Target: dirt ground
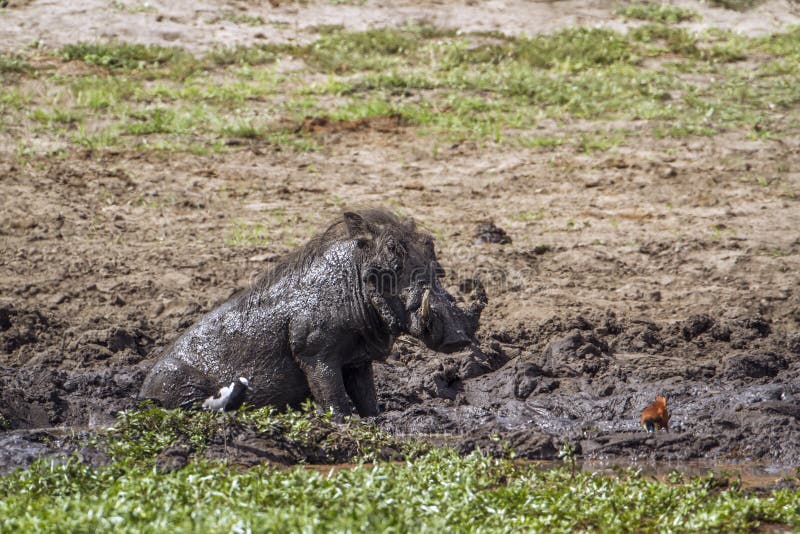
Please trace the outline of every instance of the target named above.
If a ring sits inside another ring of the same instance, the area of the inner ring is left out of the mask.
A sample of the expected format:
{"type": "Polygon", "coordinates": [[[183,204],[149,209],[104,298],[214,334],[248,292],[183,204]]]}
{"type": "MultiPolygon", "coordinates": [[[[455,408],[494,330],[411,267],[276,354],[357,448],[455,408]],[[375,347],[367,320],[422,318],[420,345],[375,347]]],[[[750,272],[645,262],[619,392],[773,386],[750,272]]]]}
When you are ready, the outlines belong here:
{"type": "MultiPolygon", "coordinates": [[[[178,45],[193,51],[203,51],[218,45],[250,45],[262,42],[306,42],[312,39],[318,26],[341,25],[350,30],[363,30],[375,27],[390,27],[411,21],[428,23],[440,27],[460,29],[465,32],[498,31],[512,35],[550,32],[576,25],[623,29],[628,25],[612,15],[620,4],[605,0],[554,0],[537,2],[525,0],[441,0],[422,2],[417,0],[385,1],[346,1],[238,0],[212,1],[91,0],[78,3],[23,0],[9,0],[10,8],[3,13],[3,24],[0,28],[0,46],[9,49],[19,48],[40,40],[46,46],[56,47],[81,41],[109,40],[162,45],[178,45]],[[236,13],[261,18],[266,24],[254,25],[235,24],[226,13],[236,13]]],[[[691,8],[701,14],[701,19],[687,24],[687,28],[695,31],[710,27],[721,27],[752,35],[776,31],[800,23],[800,14],[794,1],[780,0],[756,3],[756,8],[745,12],[714,8],[712,3],[681,0],[670,4],[691,8]]]]}
{"type": "MultiPolygon", "coordinates": [[[[156,353],[191,323],[240,288],[296,243],[301,243],[348,206],[385,206],[415,217],[433,231],[452,293],[460,281],[480,274],[490,295],[479,332],[480,348],[449,356],[432,353],[412,339],[400,339],[391,358],[375,366],[382,413],[374,422],[395,434],[429,434],[465,450],[513,447],[525,458],[553,458],[566,440],[587,458],[725,459],[800,463],[800,203],[800,136],[753,140],[744,132],[682,139],[641,137],[606,153],[582,153],[567,145],[546,150],[464,142],[431,149],[431,141],[399,123],[366,123],[350,128],[319,128],[325,150],[305,153],[250,147],[205,157],[122,151],[19,163],[9,145],[0,149],[0,411],[11,429],[110,424],[116,411],[135,406],[139,386],[156,353]],[[670,431],[650,437],[639,428],[639,413],[657,394],[666,395],[672,415],[670,431]],[[240,221],[260,221],[267,230],[262,244],[233,244],[240,221]],[[509,233],[511,244],[476,243],[476,226],[490,220],[509,233]]],[[[75,40],[75,34],[173,44],[200,49],[217,42],[308,39],[305,28],[320,24],[389,25],[408,19],[449,21],[464,28],[532,32],[578,23],[602,24],[610,11],[602,2],[368,2],[364,5],[258,4],[266,19],[280,22],[244,35],[211,20],[216,4],[119,3],[119,10],[102,9],[107,3],[12,2],[0,29],[0,46],[20,46],[38,38],[53,46],[75,40]]],[[[770,1],[747,14],[690,4],[704,13],[702,22],[757,33],[797,22],[796,5],[770,1]]],[[[575,122],[572,130],[594,127],[575,122]]],[[[642,130],[633,122],[621,126],[642,130]]]]}

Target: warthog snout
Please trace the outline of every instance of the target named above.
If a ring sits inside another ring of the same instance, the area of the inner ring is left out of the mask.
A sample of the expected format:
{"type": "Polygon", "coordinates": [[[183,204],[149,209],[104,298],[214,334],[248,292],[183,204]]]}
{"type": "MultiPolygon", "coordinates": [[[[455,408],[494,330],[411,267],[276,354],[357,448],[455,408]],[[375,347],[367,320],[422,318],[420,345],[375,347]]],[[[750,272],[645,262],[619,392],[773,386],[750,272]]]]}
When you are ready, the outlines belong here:
{"type": "Polygon", "coordinates": [[[438,351],[445,353],[450,353],[455,352],[464,348],[470,344],[471,340],[463,329],[457,328],[445,333],[445,337],[439,347],[438,351]]]}

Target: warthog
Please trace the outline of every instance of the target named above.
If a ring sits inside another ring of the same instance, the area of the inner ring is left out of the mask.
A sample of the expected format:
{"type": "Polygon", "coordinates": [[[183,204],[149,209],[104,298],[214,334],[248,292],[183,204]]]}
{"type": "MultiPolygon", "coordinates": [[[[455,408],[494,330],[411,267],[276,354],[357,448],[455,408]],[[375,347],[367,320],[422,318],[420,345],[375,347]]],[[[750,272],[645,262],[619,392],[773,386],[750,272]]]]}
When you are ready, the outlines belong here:
{"type": "Polygon", "coordinates": [[[145,379],[140,396],[155,399],[167,408],[196,406],[241,376],[250,381],[245,402],[253,405],[296,406],[312,395],[320,410],[332,409],[338,418],[351,413],[353,404],[361,417],[379,413],[371,363],[387,357],[398,335],[406,333],[423,341],[430,348],[447,354],[471,344],[487,297],[479,287],[479,298],[464,312],[439,283],[443,272],[437,260],[432,237],[418,229],[412,219],[402,220],[381,209],[346,213],[308,243],[284,257],[252,285],[200,319],[167,348],[145,379]]]}

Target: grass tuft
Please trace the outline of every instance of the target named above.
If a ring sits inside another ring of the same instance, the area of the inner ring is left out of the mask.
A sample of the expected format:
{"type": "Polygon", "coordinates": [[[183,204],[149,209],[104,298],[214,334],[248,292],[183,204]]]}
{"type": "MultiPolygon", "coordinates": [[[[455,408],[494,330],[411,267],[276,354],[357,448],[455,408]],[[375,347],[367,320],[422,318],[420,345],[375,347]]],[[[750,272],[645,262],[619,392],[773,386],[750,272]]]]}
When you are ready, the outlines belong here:
{"type": "Polygon", "coordinates": [[[764,2],[764,0],[710,0],[709,2],[712,6],[740,12],[748,11],[756,7],[764,2]]]}
{"type": "Polygon", "coordinates": [[[627,19],[642,20],[655,23],[670,24],[675,24],[687,21],[699,20],[700,16],[696,11],[668,4],[648,3],[641,3],[627,6],[618,10],[618,14],[627,19]]]}
{"type": "Polygon", "coordinates": [[[60,54],[64,61],[80,60],[90,64],[113,70],[142,70],[166,66],[191,65],[196,62],[194,56],[177,47],[164,47],[156,45],[151,45],[120,43],[88,43],[84,42],[65,46],[60,50],[60,54]]]}
{"type": "Polygon", "coordinates": [[[0,53],[0,80],[4,75],[15,74],[25,74],[29,73],[33,70],[31,66],[24,57],[18,54],[12,54],[0,53]]]}

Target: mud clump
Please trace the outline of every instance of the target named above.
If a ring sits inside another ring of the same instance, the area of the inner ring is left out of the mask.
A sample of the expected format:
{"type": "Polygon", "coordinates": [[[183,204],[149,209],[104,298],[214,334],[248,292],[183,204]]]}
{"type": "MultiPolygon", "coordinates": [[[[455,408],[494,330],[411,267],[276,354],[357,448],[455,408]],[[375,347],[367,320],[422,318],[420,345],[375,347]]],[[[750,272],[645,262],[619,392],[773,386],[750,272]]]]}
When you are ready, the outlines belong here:
{"type": "Polygon", "coordinates": [[[22,347],[36,342],[39,338],[40,332],[54,326],[49,319],[38,310],[21,310],[9,305],[0,306],[0,349],[4,353],[10,353],[22,347]]]}
{"type": "Polygon", "coordinates": [[[735,355],[727,357],[723,360],[723,376],[728,380],[741,380],[765,378],[773,378],[787,367],[787,361],[783,357],[771,352],[758,353],[735,355]]]}
{"type": "Polygon", "coordinates": [[[474,235],[475,244],[478,245],[492,243],[504,245],[505,244],[511,244],[512,240],[505,230],[495,225],[494,221],[485,221],[477,225],[474,235]]]}
{"type": "Polygon", "coordinates": [[[70,372],[42,366],[18,369],[0,367],[0,413],[12,429],[39,428],[60,425],[78,426],[112,424],[115,412],[137,405],[136,394],[144,376],[144,368],[124,366],[117,368],[70,372]]]}
{"type": "Polygon", "coordinates": [[[354,132],[371,129],[379,132],[390,133],[405,125],[405,122],[402,116],[398,114],[390,114],[350,120],[335,120],[325,116],[306,116],[300,124],[296,127],[296,132],[300,132],[318,135],[348,132],[354,132]]]}
{"type": "Polygon", "coordinates": [[[526,430],[520,430],[508,432],[497,428],[493,425],[489,424],[474,431],[460,439],[456,449],[462,454],[468,454],[476,450],[497,457],[501,457],[513,454],[515,458],[521,458],[531,460],[553,460],[557,458],[557,452],[553,436],[548,435],[541,432],[526,430]]]}
{"type": "Polygon", "coordinates": [[[564,336],[552,342],[545,350],[542,356],[542,370],[545,375],[553,377],[574,376],[588,376],[593,377],[608,367],[609,359],[608,348],[606,344],[592,333],[574,329],[564,336]]]}

